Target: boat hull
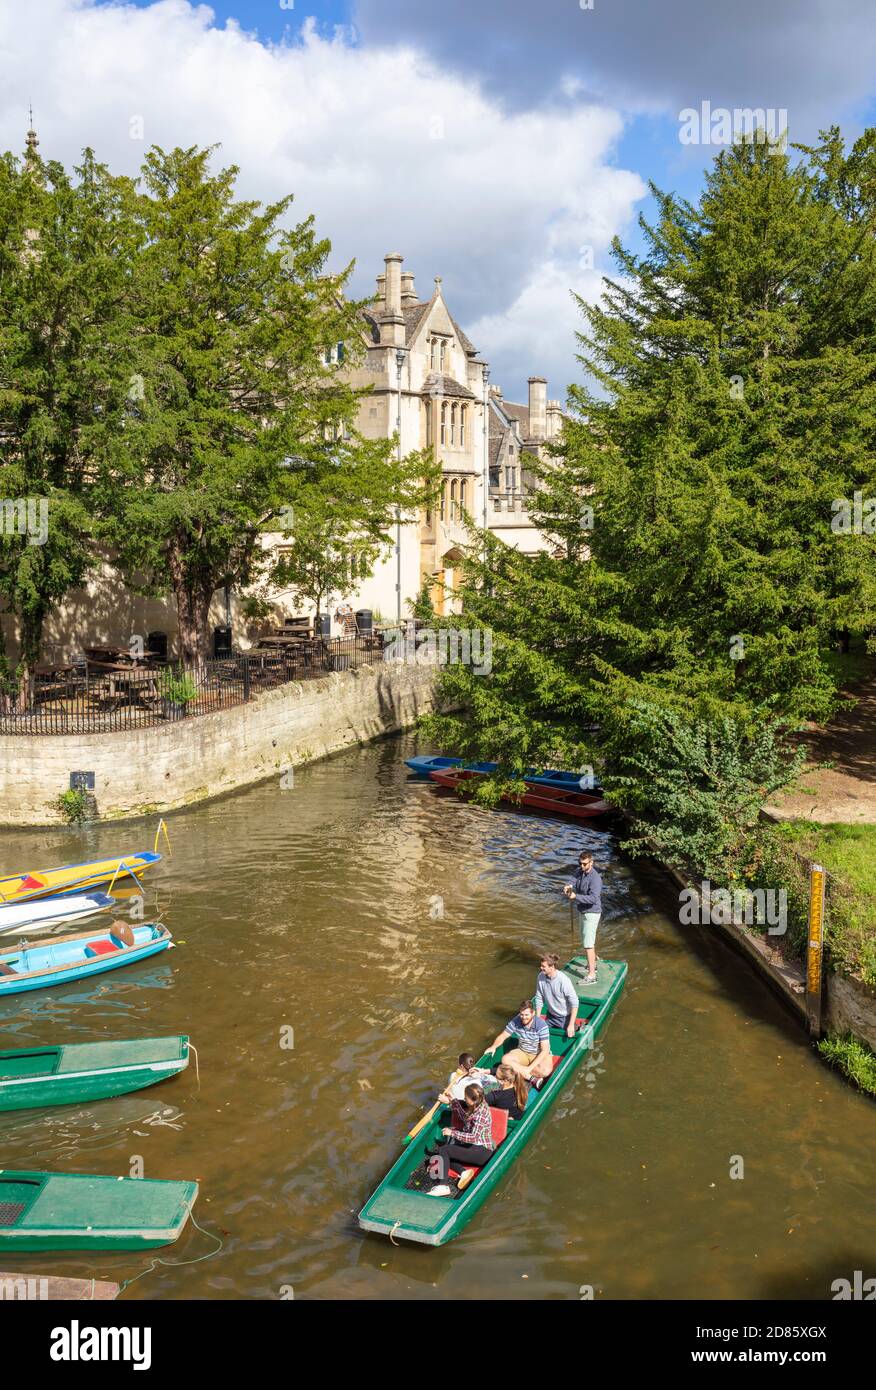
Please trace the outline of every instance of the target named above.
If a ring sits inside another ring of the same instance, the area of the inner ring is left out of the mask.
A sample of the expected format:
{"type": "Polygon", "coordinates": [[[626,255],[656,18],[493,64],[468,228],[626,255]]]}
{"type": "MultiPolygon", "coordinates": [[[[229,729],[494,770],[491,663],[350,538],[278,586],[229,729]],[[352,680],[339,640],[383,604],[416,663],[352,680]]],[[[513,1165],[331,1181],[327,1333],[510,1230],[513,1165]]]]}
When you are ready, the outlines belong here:
{"type": "Polygon", "coordinates": [[[185,1034],[165,1038],[89,1043],[42,1049],[34,1048],[0,1052],[0,1111],[22,1110],[70,1104],[81,1104],[114,1097],[149,1087],[184,1070],[189,1063],[189,1039],[185,1034]]]}
{"type": "MultiPolygon", "coordinates": [[[[435,1144],[444,1121],[439,1115],[404,1151],[358,1215],[359,1226],[366,1231],[433,1246],[443,1245],[458,1236],[487,1200],[537,1130],[607,1022],[622,991],[627,971],[626,962],[599,961],[599,979],[595,985],[586,985],[587,957],[576,956],[564,968],[573,980],[588,1024],[566,1045],[560,1062],[535,1098],[530,1100],[522,1116],[487,1164],[457,1199],[431,1196],[405,1188],[405,1180],[422,1163],[425,1149],[435,1144]]],[[[552,1032],[552,1050],[564,1046],[560,1035],[552,1032]]],[[[480,1065],[490,1064],[486,1053],[480,1065]]]]}
{"type": "MultiPolygon", "coordinates": [[[[533,784],[527,780],[525,792],[519,799],[508,796],[502,797],[503,801],[516,806],[521,805],[557,814],[570,815],[577,819],[593,819],[609,813],[612,809],[610,804],[590,793],[561,789],[556,790],[540,785],[533,784]]],[[[429,774],[431,780],[444,787],[456,790],[463,784],[483,775],[473,769],[433,771],[429,774]]]]}
{"type": "MultiPolygon", "coordinates": [[[[549,769],[545,769],[543,773],[537,773],[533,770],[526,770],[525,780],[531,784],[573,791],[593,791],[598,790],[596,782],[591,786],[582,787],[582,777],[578,773],[549,769]]],[[[404,761],[406,766],[419,778],[427,779],[433,771],[450,770],[463,767],[464,760],[456,757],[420,755],[404,761]]],[[[466,769],[480,774],[491,774],[497,770],[498,764],[490,761],[482,761],[468,764],[466,769]]]]}
{"type": "Polygon", "coordinates": [[[88,933],[29,943],[18,950],[0,950],[0,966],[5,966],[14,973],[8,974],[0,973],[0,1001],[7,996],[81,980],[149,958],[171,947],[173,943],[168,929],[161,923],[149,923],[133,928],[134,945],[114,949],[108,954],[86,955],[85,948],[111,937],[111,931],[88,933]]]}
{"type": "Polygon", "coordinates": [[[180,1237],[198,1194],[198,1183],[189,1182],[107,1177],[95,1175],[1,1170],[0,1181],[0,1256],[6,1251],[31,1252],[54,1250],[140,1250],[168,1245],[180,1237]]]}
{"type": "Polygon", "coordinates": [[[39,898],[21,903],[0,904],[0,935],[23,933],[34,929],[48,930],[57,925],[83,919],[116,906],[116,899],[101,892],[96,891],[88,894],[73,894],[39,898]]]}
{"type": "Polygon", "coordinates": [[[132,854],[62,866],[54,869],[33,871],[0,878],[0,902],[22,902],[33,898],[79,892],[128,877],[135,877],[160,860],[162,856],[156,852],[143,851],[132,854]]]}

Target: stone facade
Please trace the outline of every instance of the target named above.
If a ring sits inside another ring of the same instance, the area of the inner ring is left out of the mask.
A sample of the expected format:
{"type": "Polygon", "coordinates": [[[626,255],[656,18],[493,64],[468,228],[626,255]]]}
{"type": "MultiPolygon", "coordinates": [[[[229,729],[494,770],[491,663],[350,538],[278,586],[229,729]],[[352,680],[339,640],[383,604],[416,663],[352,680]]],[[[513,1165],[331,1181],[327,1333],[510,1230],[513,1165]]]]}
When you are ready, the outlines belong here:
{"type": "MultiPolygon", "coordinates": [[[[489,369],[450,311],[437,276],[429,299],[421,299],[399,253],[390,253],[377,280],[375,297],[362,316],[363,361],[341,368],[351,385],[370,388],[360,407],[357,428],[367,438],[390,438],[398,431],[402,455],[432,446],[445,475],[439,504],[405,519],[371,574],[339,599],[391,622],[400,610],[405,617],[425,583],[438,613],[455,611],[465,533],[463,513],[529,554],[546,547],[525,507],[532,482],[525,465],[526,454],[541,453],[563,424],[559,402],[547,399],[545,379],[532,376],[526,406],[505,401],[499,388],[489,388],[489,369]]],[[[55,666],[75,661],[84,644],[129,644],[133,636],[165,633],[170,655],[178,652],[177,619],[172,601],[143,599],[125,588],[108,560],[46,620],[43,662],[55,666]]],[[[243,618],[238,594],[218,591],[210,615],[210,628],[232,627],[234,646],[247,649],[263,629],[307,608],[285,592],[269,593],[274,617],[258,625],[243,618]]],[[[9,658],[17,658],[16,633],[7,620],[4,628],[9,658]]],[[[268,547],[280,547],[287,539],[277,533],[262,538],[268,547]]],[[[334,356],[344,357],[345,345],[339,343],[334,356]]]]}

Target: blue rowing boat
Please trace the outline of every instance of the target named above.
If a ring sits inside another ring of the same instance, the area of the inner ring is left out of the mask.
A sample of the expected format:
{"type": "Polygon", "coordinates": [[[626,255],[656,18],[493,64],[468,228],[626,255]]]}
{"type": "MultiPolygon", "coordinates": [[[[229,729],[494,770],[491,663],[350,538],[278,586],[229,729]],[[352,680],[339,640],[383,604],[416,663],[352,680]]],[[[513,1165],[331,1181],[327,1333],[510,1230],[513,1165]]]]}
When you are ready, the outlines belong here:
{"type": "MultiPolygon", "coordinates": [[[[490,774],[497,770],[498,764],[490,761],[468,762],[458,757],[421,755],[405,760],[406,765],[417,777],[428,778],[432,772],[462,767],[477,773],[490,774]]],[[[588,782],[580,773],[548,769],[540,774],[529,768],[524,774],[524,778],[527,782],[539,785],[555,787],[565,791],[600,791],[599,785],[594,781],[588,782]]]]}
{"type": "Polygon", "coordinates": [[[132,926],[122,920],[101,931],[60,937],[24,945],[19,950],[0,951],[0,997],[83,979],[156,955],[172,946],[171,934],[162,922],[132,926]]]}

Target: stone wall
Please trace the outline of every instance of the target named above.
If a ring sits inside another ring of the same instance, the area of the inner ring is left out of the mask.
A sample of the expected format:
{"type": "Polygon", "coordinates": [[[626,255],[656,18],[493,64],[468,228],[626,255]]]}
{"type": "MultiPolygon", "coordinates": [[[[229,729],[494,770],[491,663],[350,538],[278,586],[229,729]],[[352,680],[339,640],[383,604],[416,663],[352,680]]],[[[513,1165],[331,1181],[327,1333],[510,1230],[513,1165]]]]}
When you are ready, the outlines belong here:
{"type": "Polygon", "coordinates": [[[231,709],[174,723],[118,733],[50,736],[0,736],[0,825],[58,824],[61,818],[53,802],[68,787],[70,771],[94,771],[97,811],[101,818],[117,818],[167,810],[224,793],[357,744],[409,727],[434,704],[436,669],[398,664],[360,669],[279,687],[231,709]]]}

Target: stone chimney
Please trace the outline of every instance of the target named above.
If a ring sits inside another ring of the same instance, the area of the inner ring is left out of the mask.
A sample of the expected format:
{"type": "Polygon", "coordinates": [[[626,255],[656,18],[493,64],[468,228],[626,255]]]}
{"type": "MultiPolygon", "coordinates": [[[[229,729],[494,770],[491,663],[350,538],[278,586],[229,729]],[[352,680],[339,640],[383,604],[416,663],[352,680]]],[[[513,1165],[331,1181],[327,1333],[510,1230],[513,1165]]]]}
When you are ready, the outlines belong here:
{"type": "Polygon", "coordinates": [[[401,311],[401,266],[404,258],[398,253],[390,253],[385,256],[384,288],[384,311],[381,316],[381,327],[380,332],[381,344],[391,346],[404,346],[404,321],[401,311]]]}
{"type": "Polygon", "coordinates": [[[418,302],[414,283],[415,279],[413,272],[401,272],[401,300],[402,306],[418,302]]]}
{"type": "Polygon", "coordinates": [[[546,413],[547,423],[547,439],[554,439],[561,431],[563,422],[561,405],[559,400],[548,400],[546,413]]]}
{"type": "Polygon", "coordinates": [[[489,387],[489,394],[500,401],[502,400],[503,394],[501,386],[494,384],[489,387]]]}
{"type": "Polygon", "coordinates": [[[546,413],[546,392],[547,382],[545,378],[532,376],[528,379],[529,393],[529,424],[528,437],[535,439],[545,439],[547,426],[546,413]]]}

